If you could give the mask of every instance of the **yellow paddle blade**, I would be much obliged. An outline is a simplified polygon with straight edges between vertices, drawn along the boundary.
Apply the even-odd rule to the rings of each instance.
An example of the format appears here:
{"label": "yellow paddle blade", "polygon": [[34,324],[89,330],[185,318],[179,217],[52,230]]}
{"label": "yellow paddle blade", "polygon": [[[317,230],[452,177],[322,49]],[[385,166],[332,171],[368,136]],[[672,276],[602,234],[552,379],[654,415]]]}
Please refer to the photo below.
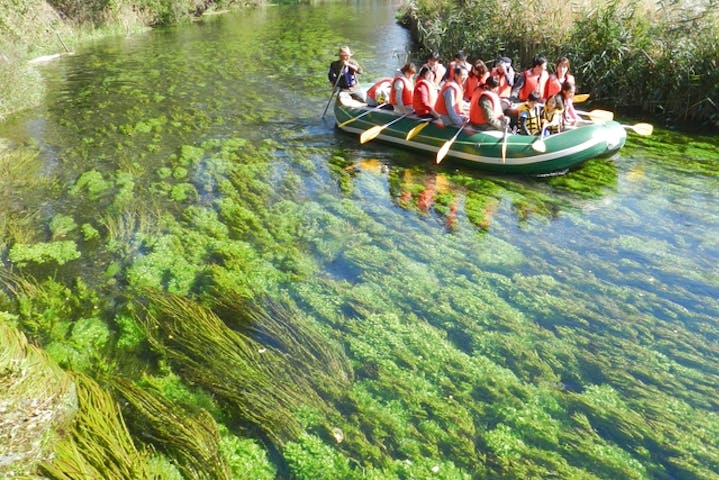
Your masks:
{"label": "yellow paddle blade", "polygon": [[598,109],[596,109],[588,112],[579,110],[575,111],[580,115],[588,117],[595,122],[605,122],[613,120],[614,116],[614,113],[610,111]]}
{"label": "yellow paddle blade", "polygon": [[541,153],[545,153],[546,151],[546,144],[543,138],[544,137],[539,136],[536,140],[532,142],[531,146],[534,151]]}
{"label": "yellow paddle blade", "polygon": [[379,135],[386,125],[382,125],[380,126],[375,126],[363,132],[360,136],[360,143],[363,144],[374,139]]}
{"label": "yellow paddle blade", "polygon": [[409,140],[414,137],[422,131],[430,122],[428,121],[424,121],[416,126],[409,130],[406,136],[405,140]]}
{"label": "yellow paddle blade", "polygon": [[648,136],[652,135],[653,131],[653,125],[646,123],[638,123],[633,125],[624,125],[624,127],[632,130],[636,133],[643,136]]}
{"label": "yellow paddle blade", "polygon": [[439,164],[444,158],[447,154],[453,142],[452,140],[446,142],[445,143],[440,149],[437,153],[436,159],[436,163]]}
{"label": "yellow paddle blade", "polygon": [[581,103],[585,102],[589,99],[590,95],[590,94],[586,93],[588,94],[575,94],[572,100],[573,103]]}
{"label": "yellow paddle blade", "polygon": [[596,109],[589,112],[588,111],[588,115],[593,121],[600,122],[612,121],[614,118],[614,113],[610,111]]}

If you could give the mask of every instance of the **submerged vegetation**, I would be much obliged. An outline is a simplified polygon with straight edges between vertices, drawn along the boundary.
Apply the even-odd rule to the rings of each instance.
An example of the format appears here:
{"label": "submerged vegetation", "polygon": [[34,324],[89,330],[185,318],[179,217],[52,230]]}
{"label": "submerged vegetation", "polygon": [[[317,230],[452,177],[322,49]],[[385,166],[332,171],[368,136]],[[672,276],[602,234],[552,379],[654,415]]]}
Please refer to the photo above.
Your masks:
{"label": "submerged vegetation", "polygon": [[458,50],[464,49],[472,59],[480,58],[491,65],[501,55],[512,57],[517,71],[528,68],[534,55],[543,54],[552,62],[563,55],[569,58],[580,89],[603,104],[637,116],[640,111],[662,117],[670,122],[719,127],[719,44],[716,40],[716,32],[719,27],[719,10],[714,0],[661,2],[642,0],[582,1],[569,3],[560,1],[473,0],[461,2],[446,0],[406,0],[403,13],[405,21],[412,25],[421,44],[430,50],[439,50],[445,59],[451,59]]}
{"label": "submerged vegetation", "polygon": [[[269,42],[280,33],[317,50],[340,43],[323,10],[303,9],[304,22],[292,22],[279,7],[254,24],[249,16],[146,38],[140,49],[104,43],[64,64],[62,88],[44,114],[41,141],[5,145],[0,151],[0,382],[0,449],[0,476],[40,474],[55,479],[83,477],[190,479],[546,479],[713,479],[719,470],[717,278],[717,148],[713,138],[665,132],[630,142],[618,160],[598,159],[567,175],[543,179],[492,177],[420,161],[410,153],[357,147],[317,124],[327,93],[298,104],[297,93],[325,84],[312,73],[327,68],[323,58],[309,58],[303,67],[279,73],[274,64],[292,64],[296,51]],[[269,77],[294,86],[263,97]],[[329,17],[338,25],[346,24],[346,5]],[[219,52],[213,34],[228,40]],[[297,111],[277,114],[290,103]],[[166,42],[178,33],[183,43]]]}

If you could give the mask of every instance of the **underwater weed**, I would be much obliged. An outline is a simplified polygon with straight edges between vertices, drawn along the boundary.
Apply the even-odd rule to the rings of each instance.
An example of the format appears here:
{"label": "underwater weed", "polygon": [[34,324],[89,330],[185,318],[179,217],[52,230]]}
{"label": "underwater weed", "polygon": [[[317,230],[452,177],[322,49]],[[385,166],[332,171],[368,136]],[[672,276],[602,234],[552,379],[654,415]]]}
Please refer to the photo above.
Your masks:
{"label": "underwater weed", "polygon": [[76,384],[79,410],[72,429],[67,437],[56,446],[54,459],[40,465],[40,471],[51,480],[69,480],[77,478],[99,478],[114,480],[163,478],[165,476],[154,476],[159,472],[151,472],[148,466],[149,454],[138,450],[133,443],[118,406],[107,391],[103,390],[94,380],[82,374],[75,374],[73,378]]}
{"label": "underwater weed", "polygon": [[231,478],[229,468],[220,451],[220,437],[217,426],[212,416],[204,410],[198,408],[192,411],[165,398],[162,393],[154,389],[144,390],[125,379],[118,378],[111,381],[111,385],[125,401],[124,409],[130,430],[138,438],[156,448],[175,460],[178,468],[185,478],[219,480]]}
{"label": "underwater weed", "polygon": [[223,291],[214,293],[212,297],[216,303],[213,309],[228,326],[250,337],[266,343],[288,357],[300,362],[304,368],[292,367],[289,372],[297,383],[306,384],[307,388],[316,389],[339,396],[353,380],[353,372],[348,360],[339,346],[320,332],[302,312],[287,299],[282,302],[268,298],[255,299],[251,302],[233,292]]}
{"label": "underwater weed", "polygon": [[297,438],[301,431],[300,424],[292,417],[292,410],[305,402],[321,403],[314,393],[303,386],[295,384],[286,373],[291,370],[287,358],[274,348],[229,328],[210,310],[188,299],[158,291],[148,291],[147,296],[149,302],[146,308],[146,316],[138,319],[145,322],[151,345],[165,356],[185,380],[201,386],[213,394],[231,410],[230,414],[238,420],[264,433],[274,443],[281,446],[287,439]]}

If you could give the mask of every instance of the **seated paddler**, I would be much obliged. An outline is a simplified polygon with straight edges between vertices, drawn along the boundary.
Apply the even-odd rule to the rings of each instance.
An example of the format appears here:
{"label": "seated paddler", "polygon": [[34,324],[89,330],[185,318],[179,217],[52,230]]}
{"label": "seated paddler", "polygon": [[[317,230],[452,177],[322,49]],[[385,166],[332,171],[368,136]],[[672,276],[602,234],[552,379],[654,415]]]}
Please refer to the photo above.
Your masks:
{"label": "seated paddler", "polygon": [[348,46],[341,46],[338,51],[339,59],[331,63],[328,74],[328,78],[334,89],[339,89],[342,94],[344,92],[350,94],[355,99],[362,102],[366,102],[366,93],[361,87],[359,83],[358,76],[362,73],[362,69],[358,63],[350,57],[354,55]]}

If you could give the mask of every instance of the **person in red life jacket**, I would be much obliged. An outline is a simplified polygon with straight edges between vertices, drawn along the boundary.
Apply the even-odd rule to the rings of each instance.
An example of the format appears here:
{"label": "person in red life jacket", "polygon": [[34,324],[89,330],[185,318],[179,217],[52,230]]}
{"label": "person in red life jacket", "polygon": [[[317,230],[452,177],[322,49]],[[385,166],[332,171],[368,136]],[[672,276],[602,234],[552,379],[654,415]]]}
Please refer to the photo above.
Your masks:
{"label": "person in red life jacket", "polygon": [[497,78],[499,82],[498,93],[499,97],[507,99],[510,97],[512,88],[515,82],[515,73],[511,65],[511,59],[507,57],[502,57],[496,62],[495,66],[490,73],[490,76]]}
{"label": "person in red life jacket", "polygon": [[447,70],[444,80],[449,80],[453,79],[454,71],[457,66],[461,66],[465,68],[468,72],[471,71],[472,65],[471,63],[467,61],[467,56],[463,50],[460,50],[455,56],[453,60],[449,64]]}
{"label": "person in red life jacket", "polygon": [[478,88],[484,88],[484,84],[490,75],[489,70],[484,62],[478,59],[474,63],[471,70],[470,70],[468,78],[464,86],[464,98],[468,103],[474,91]]}
{"label": "person in red life jacket", "polygon": [[374,83],[367,91],[367,105],[375,107],[384,104],[388,105],[391,91],[393,78],[389,77],[385,77]]}
{"label": "person in red life jacket", "polygon": [[329,69],[328,78],[333,87],[337,86],[341,92],[347,92],[355,99],[362,102],[366,102],[366,92],[360,87],[357,75],[362,74],[362,69],[358,63],[350,58],[354,55],[348,46],[341,46],[338,51],[339,60],[332,62]]}
{"label": "person in red life jacket", "polygon": [[400,70],[401,74],[395,77],[393,81],[390,102],[393,106],[395,111],[404,114],[409,114],[413,112],[412,102],[414,89],[414,82],[413,78],[416,71],[416,66],[412,63],[407,63]]}
{"label": "person in red life jacket", "polygon": [[433,74],[432,80],[438,90],[446,72],[446,69],[440,60],[440,56],[438,52],[433,52],[428,58],[426,63],[422,66],[427,66],[431,70]]}
{"label": "person in red life jacket", "polygon": [[572,82],[566,81],[562,84],[561,95],[564,103],[563,124],[563,128],[576,126],[579,119],[579,117],[573,105],[573,99],[575,92],[575,84]]}
{"label": "person in red life jacket", "polygon": [[575,79],[573,75],[569,73],[570,63],[567,57],[561,57],[556,62],[554,72],[549,77],[545,85],[544,94],[542,98],[548,98],[556,94],[561,92],[563,84],[567,81],[575,86]]}
{"label": "person in red life jacket", "polygon": [[524,135],[536,135],[540,133],[540,112],[538,103],[539,97],[535,92],[531,92],[528,97],[527,101],[520,104],[517,108],[517,114],[518,118],[517,123],[517,133]]}
{"label": "person in red life jacket", "polygon": [[509,124],[509,120],[504,114],[501,101],[498,92],[500,82],[496,77],[490,76],[485,84],[484,89],[476,89],[470,102],[469,113],[470,122],[473,127],[480,130],[504,130]]}
{"label": "person in red life jacket", "polygon": [[453,126],[460,127],[466,123],[467,117],[464,113],[465,110],[463,98],[463,86],[468,76],[468,71],[463,67],[460,66],[455,68],[453,79],[446,81],[440,90],[435,106],[435,110],[440,114],[440,119],[445,126]]}
{"label": "person in red life jacket", "polygon": [[412,105],[417,116],[424,118],[432,118],[439,119],[440,115],[434,109],[438,96],[438,92],[433,81],[434,74],[427,65],[420,68],[414,91]]}
{"label": "person in red life jacket", "polygon": [[535,56],[530,69],[523,71],[512,89],[512,97],[518,97],[520,101],[525,102],[531,92],[535,92],[540,97],[540,101],[544,99],[545,85],[549,76],[547,72],[547,59],[543,56]]}

